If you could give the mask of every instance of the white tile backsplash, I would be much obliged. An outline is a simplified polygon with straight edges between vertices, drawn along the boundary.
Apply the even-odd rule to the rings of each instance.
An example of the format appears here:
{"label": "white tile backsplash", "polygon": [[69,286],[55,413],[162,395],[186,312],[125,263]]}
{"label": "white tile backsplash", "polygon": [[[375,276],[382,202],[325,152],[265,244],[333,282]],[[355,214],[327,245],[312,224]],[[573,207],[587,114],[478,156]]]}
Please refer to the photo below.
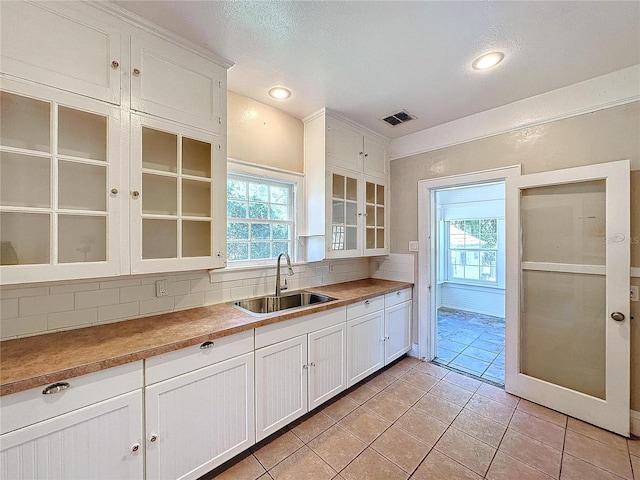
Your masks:
{"label": "white tile backsplash", "polygon": [[[208,271],[198,271],[178,273],[128,276],[110,278],[44,283],[31,286],[24,285],[0,287],[0,339],[7,339],[112,322],[229,301],[271,293],[275,290],[276,268],[272,266],[252,269]],[[333,260],[294,266],[295,275],[289,276],[282,269],[282,281],[286,278],[291,290],[371,277],[370,260],[366,258]],[[155,296],[155,284],[156,280],[167,280],[168,296],[159,298]],[[386,257],[376,257],[377,261],[387,268]]]}

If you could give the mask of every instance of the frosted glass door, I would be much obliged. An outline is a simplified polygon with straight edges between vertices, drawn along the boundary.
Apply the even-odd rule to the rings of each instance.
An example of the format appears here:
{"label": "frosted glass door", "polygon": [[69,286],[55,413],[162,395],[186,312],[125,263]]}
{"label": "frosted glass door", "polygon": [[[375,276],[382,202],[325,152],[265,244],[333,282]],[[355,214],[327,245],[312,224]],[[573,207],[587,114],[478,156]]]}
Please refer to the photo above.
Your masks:
{"label": "frosted glass door", "polygon": [[521,177],[507,181],[508,197],[507,208],[518,209],[508,213],[509,274],[511,281],[507,281],[507,366],[506,389],[515,394],[624,435],[629,435],[629,165],[627,161]]}
{"label": "frosted glass door", "polygon": [[328,224],[330,241],[329,252],[332,256],[355,256],[359,250],[359,217],[362,213],[358,211],[359,186],[357,178],[339,173],[334,172],[329,174],[330,182],[331,220]]}

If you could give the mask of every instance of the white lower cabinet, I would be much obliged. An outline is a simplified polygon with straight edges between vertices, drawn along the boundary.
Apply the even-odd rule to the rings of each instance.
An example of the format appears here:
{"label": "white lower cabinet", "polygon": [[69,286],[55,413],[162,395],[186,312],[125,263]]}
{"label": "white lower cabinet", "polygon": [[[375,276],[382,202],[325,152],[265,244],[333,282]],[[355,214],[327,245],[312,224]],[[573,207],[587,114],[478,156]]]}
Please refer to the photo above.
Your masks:
{"label": "white lower cabinet", "polygon": [[384,356],[385,352],[384,343],[384,310],[380,310],[354,319],[347,322],[348,382],[349,387],[355,384],[384,366]]}
{"label": "white lower cabinet", "polygon": [[345,308],[339,308],[331,311],[318,313],[256,329],[256,441],[259,441],[331,398],[346,388],[346,349]]}
{"label": "white lower cabinet", "polygon": [[67,480],[104,479],[141,479],[144,474],[143,422],[142,407],[142,362],[137,362],[74,378],[54,384],[0,397],[1,414],[0,423],[0,479],[63,479]]}
{"label": "white lower cabinet", "polygon": [[385,309],[385,365],[400,357],[411,349],[411,303],[410,301]]}
{"label": "white lower cabinet", "polygon": [[[146,478],[196,479],[255,443],[254,404],[254,372],[253,331],[251,330],[192,347],[149,359],[147,363],[147,382],[159,379],[163,374],[172,375],[181,369],[186,372],[147,386],[145,392],[146,438]],[[203,367],[208,362],[212,364]]]}

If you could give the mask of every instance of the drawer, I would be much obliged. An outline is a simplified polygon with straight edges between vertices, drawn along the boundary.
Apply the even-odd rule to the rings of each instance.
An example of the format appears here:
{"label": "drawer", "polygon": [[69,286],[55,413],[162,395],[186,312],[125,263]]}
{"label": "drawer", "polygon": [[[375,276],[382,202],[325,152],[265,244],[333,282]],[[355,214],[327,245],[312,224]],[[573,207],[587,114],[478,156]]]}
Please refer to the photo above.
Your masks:
{"label": "drawer", "polygon": [[412,291],[411,287],[406,289],[400,290],[395,292],[389,293],[385,295],[385,309],[390,307],[409,300],[412,298]]}
{"label": "drawer", "polygon": [[255,336],[255,347],[256,349],[302,335],[335,325],[346,320],[345,313],[345,307],[339,307],[330,310],[302,316],[257,328]]}
{"label": "drawer", "polygon": [[347,321],[376,311],[383,310],[385,305],[384,302],[384,296],[380,296],[363,301],[353,304],[347,306]]}
{"label": "drawer", "polygon": [[145,386],[204,367],[253,351],[254,347],[254,330],[250,329],[239,333],[218,338],[211,341],[159,355],[151,357],[145,360]]}
{"label": "drawer", "polygon": [[69,388],[50,394],[44,394],[43,390],[51,384],[44,385],[24,391],[0,397],[0,430],[1,434],[39,422],[138,389],[143,387],[142,360],[88,374],[63,380],[69,384]]}

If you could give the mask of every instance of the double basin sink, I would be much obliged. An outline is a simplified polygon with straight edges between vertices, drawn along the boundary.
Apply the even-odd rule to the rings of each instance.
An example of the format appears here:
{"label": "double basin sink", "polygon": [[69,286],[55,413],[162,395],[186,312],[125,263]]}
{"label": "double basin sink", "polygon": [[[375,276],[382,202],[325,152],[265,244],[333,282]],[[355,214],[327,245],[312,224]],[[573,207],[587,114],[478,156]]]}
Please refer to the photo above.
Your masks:
{"label": "double basin sink", "polygon": [[278,312],[320,304],[335,300],[331,297],[306,291],[298,291],[279,296],[269,295],[232,302],[231,305],[240,310],[255,316],[265,315]]}

